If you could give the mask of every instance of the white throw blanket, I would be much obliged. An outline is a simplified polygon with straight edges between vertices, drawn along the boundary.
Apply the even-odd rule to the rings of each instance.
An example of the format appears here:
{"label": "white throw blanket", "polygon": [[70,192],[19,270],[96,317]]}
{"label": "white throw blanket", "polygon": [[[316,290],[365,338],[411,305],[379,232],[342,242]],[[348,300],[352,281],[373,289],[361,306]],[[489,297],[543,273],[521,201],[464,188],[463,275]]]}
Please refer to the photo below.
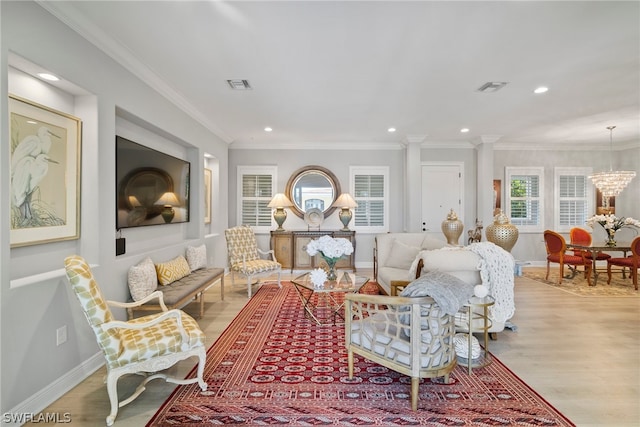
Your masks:
{"label": "white throw blanket", "polygon": [[489,308],[490,317],[498,322],[505,322],[511,318],[515,313],[514,290],[514,271],[515,261],[512,255],[500,247],[490,242],[477,242],[463,248],[472,251],[481,257],[481,261],[479,266],[482,283],[488,288],[489,294],[495,298],[495,304]]}
{"label": "white throw blanket", "polygon": [[[437,250],[448,251],[470,250],[481,258],[477,267],[480,272],[482,284],[487,287],[489,293],[495,300],[495,304],[489,308],[490,317],[497,322],[503,323],[510,319],[515,313],[514,290],[514,271],[515,261],[511,254],[500,247],[490,242],[476,242],[464,247],[446,247]],[[412,264],[410,271],[410,277],[415,277],[417,267],[419,260],[428,255],[430,251],[421,251]]]}

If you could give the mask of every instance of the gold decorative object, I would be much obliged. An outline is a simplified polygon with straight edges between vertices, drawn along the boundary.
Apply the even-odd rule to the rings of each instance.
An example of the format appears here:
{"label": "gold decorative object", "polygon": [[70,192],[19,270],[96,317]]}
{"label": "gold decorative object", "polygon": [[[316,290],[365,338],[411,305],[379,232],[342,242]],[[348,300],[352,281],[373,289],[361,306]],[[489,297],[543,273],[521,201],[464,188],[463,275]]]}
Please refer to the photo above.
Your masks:
{"label": "gold decorative object", "polygon": [[442,231],[447,239],[447,243],[451,245],[458,245],[459,238],[463,231],[464,227],[463,223],[458,219],[457,215],[453,209],[451,209],[448,215],[446,220],[442,222],[441,227]]}
{"label": "gold decorative object", "polygon": [[487,240],[501,247],[509,253],[517,241],[519,234],[517,227],[510,223],[509,218],[500,210],[498,214],[494,218],[494,222],[486,228],[486,236]]}

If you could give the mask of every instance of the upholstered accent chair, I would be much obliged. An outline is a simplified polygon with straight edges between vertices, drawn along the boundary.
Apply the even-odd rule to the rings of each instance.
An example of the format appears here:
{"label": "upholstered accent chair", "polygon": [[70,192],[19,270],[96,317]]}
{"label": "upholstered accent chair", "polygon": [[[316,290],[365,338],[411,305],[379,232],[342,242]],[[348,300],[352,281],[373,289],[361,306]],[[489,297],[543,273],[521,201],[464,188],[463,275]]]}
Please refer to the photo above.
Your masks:
{"label": "upholstered accent chair", "polygon": [[444,313],[431,297],[406,297],[359,294],[345,294],[345,343],[348,353],[348,367],[349,379],[354,377],[354,353],[397,372],[411,377],[411,406],[414,411],[418,409],[419,384],[421,378],[444,377],[444,382],[449,383],[449,375],[457,363],[453,338],[455,333],[455,316]]}
{"label": "upholstered accent chair", "polygon": [[640,236],[632,240],[631,247],[632,255],[627,257],[615,258],[611,258],[607,260],[607,269],[608,279],[607,283],[610,284],[612,276],[611,267],[615,265],[625,268],[629,268],[635,290],[638,290],[638,270],[640,267]]}
{"label": "upholstered accent chair", "polygon": [[[239,274],[247,278],[248,297],[251,298],[252,294],[252,282],[254,278],[276,274],[278,286],[282,288],[281,281],[281,264],[278,263],[273,250],[263,251],[258,248],[257,241],[253,229],[249,226],[242,225],[226,229],[225,233],[232,284],[235,284],[235,274]],[[262,256],[271,256],[271,259],[265,259],[260,257]]]}
{"label": "upholstered accent chair", "polygon": [[[121,303],[105,301],[89,266],[82,257],[73,255],[64,259],[67,277],[87,319],[96,336],[97,342],[105,357],[107,370],[106,381],[112,411],[106,419],[107,426],[113,425],[119,408],[128,404],[138,397],[145,389],[145,384],[154,379],[161,378],[168,382],[179,384],[188,384],[197,383],[204,392],[207,388],[207,383],[202,379],[206,360],[205,336],[194,319],[180,310],[167,310],[162,299],[162,292],[157,291],[137,302],[129,303]],[[163,308],[163,312],[125,321],[116,321],[108,305],[124,308],[143,303],[154,298],[158,298]],[[180,361],[192,357],[198,357],[197,377],[187,379],[178,379],[159,372],[168,368]],[[118,402],[117,382],[120,377],[127,374],[143,375],[144,379],[132,395],[122,401]]]}
{"label": "upholstered accent chair", "polygon": [[566,241],[562,235],[550,230],[544,230],[544,238],[547,255],[547,267],[545,280],[548,280],[551,263],[559,263],[559,271],[558,284],[561,284],[564,276],[564,264],[568,265],[572,272],[572,278],[577,273],[576,266],[584,266],[588,284],[591,285],[591,270],[592,266],[591,261],[586,259],[584,252],[580,252],[580,255],[575,255],[567,254]]}

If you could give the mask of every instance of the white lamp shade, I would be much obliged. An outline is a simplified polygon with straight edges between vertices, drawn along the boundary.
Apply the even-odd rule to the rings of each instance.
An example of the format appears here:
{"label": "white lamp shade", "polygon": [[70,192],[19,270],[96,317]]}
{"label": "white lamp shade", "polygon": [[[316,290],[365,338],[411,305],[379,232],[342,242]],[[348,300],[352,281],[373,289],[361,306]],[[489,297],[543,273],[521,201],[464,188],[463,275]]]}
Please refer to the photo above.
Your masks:
{"label": "white lamp shade", "polygon": [[332,205],[332,207],[347,208],[356,208],[358,205],[349,193],[342,193],[338,198]]}
{"label": "white lamp shade", "polygon": [[156,204],[169,205],[174,206],[178,206],[180,203],[175,193],[171,192],[166,192],[154,203]]}
{"label": "white lamp shade", "polygon": [[277,193],[272,199],[267,206],[271,208],[281,208],[293,206],[293,203],[282,193]]}

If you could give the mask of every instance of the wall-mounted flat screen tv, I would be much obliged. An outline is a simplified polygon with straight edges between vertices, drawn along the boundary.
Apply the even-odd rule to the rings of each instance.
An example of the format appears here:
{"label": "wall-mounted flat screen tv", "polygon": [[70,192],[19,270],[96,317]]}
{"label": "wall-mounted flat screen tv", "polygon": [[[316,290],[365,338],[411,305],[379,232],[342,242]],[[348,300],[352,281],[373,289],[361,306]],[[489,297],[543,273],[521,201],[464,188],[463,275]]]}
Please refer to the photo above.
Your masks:
{"label": "wall-mounted flat screen tv", "polygon": [[116,135],[116,167],[117,205],[116,229],[143,226],[189,222],[190,162],[166,154]]}

